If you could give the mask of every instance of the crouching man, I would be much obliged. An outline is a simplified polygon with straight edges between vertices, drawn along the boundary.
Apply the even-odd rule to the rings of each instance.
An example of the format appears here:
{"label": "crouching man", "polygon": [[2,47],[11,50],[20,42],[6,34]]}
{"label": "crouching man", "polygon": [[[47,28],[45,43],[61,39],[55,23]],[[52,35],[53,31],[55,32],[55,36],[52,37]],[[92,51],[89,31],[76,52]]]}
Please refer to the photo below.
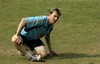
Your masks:
{"label": "crouching man", "polygon": [[[30,61],[39,61],[47,55],[47,53],[44,45],[40,38],[43,38],[41,37],[45,36],[45,38],[49,51],[51,55],[56,54],[51,47],[50,38],[50,33],[52,30],[54,26],[54,25],[57,21],[61,15],[61,13],[59,9],[57,8],[54,8],[50,9],[48,16],[38,16],[32,17],[22,18],[21,22],[20,22],[15,35],[13,35],[12,40],[12,42],[20,54],[27,57]],[[27,47],[32,51],[36,51],[36,54],[34,55],[31,54],[26,48]]]}

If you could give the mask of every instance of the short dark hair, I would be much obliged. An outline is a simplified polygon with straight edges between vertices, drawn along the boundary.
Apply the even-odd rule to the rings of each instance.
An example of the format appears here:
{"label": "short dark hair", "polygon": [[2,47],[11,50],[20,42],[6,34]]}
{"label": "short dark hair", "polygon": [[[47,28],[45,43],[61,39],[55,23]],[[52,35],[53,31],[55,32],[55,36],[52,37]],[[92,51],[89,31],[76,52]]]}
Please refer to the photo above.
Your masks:
{"label": "short dark hair", "polygon": [[51,8],[49,11],[50,15],[51,14],[55,11],[59,14],[60,17],[61,15],[61,10],[58,8]]}

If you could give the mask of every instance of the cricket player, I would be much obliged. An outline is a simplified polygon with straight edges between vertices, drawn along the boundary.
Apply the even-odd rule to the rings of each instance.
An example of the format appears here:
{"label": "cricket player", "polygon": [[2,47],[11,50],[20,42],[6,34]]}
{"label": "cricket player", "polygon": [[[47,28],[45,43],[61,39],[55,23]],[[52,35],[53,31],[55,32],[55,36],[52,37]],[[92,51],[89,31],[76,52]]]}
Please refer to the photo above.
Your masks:
{"label": "cricket player", "polygon": [[[48,16],[44,15],[46,16],[38,16],[30,17],[22,18],[21,22],[20,22],[16,32],[13,36],[12,38],[12,42],[20,54],[27,57],[30,61],[39,61],[47,55],[47,53],[45,47],[45,46],[41,40],[42,37],[45,37],[46,42],[50,53],[51,55],[56,54],[55,50],[54,52],[51,46],[50,38],[50,34],[54,26],[54,25],[57,21],[61,15],[61,13],[60,9],[56,8],[51,8],[53,9],[50,9]],[[36,54],[32,55],[27,49],[27,47],[32,51],[36,51]]]}

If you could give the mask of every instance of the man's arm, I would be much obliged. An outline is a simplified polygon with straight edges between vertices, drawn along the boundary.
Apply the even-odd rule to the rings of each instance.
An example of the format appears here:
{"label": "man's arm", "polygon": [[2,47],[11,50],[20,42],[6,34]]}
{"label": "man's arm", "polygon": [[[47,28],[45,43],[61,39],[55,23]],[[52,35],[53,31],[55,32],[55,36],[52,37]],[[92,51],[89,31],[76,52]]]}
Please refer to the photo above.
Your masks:
{"label": "man's arm", "polygon": [[20,37],[20,33],[23,28],[26,24],[25,20],[26,19],[22,18],[21,22],[20,22],[15,35],[12,37],[12,41],[16,42],[17,45],[20,45],[22,41],[22,39]]}
{"label": "man's arm", "polygon": [[51,46],[50,37],[50,35],[46,35],[45,38],[49,51],[51,56],[56,55],[58,55],[52,50]]}
{"label": "man's arm", "polygon": [[22,19],[17,29],[16,35],[19,36],[21,31],[26,24],[25,19],[26,18],[22,18]]}
{"label": "man's arm", "polygon": [[46,35],[45,38],[49,51],[51,51],[52,50],[50,40],[50,35]]}

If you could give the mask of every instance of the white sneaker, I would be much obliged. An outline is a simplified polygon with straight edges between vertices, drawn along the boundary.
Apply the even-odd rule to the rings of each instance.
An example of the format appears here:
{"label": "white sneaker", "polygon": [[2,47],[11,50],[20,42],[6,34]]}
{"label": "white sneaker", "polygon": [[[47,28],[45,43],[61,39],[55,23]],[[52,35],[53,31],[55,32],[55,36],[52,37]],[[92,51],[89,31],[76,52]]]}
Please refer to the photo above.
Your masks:
{"label": "white sneaker", "polygon": [[30,57],[30,61],[40,61],[41,59],[41,55],[34,55],[31,59]]}
{"label": "white sneaker", "polygon": [[37,61],[41,60],[41,55],[36,55]]}

